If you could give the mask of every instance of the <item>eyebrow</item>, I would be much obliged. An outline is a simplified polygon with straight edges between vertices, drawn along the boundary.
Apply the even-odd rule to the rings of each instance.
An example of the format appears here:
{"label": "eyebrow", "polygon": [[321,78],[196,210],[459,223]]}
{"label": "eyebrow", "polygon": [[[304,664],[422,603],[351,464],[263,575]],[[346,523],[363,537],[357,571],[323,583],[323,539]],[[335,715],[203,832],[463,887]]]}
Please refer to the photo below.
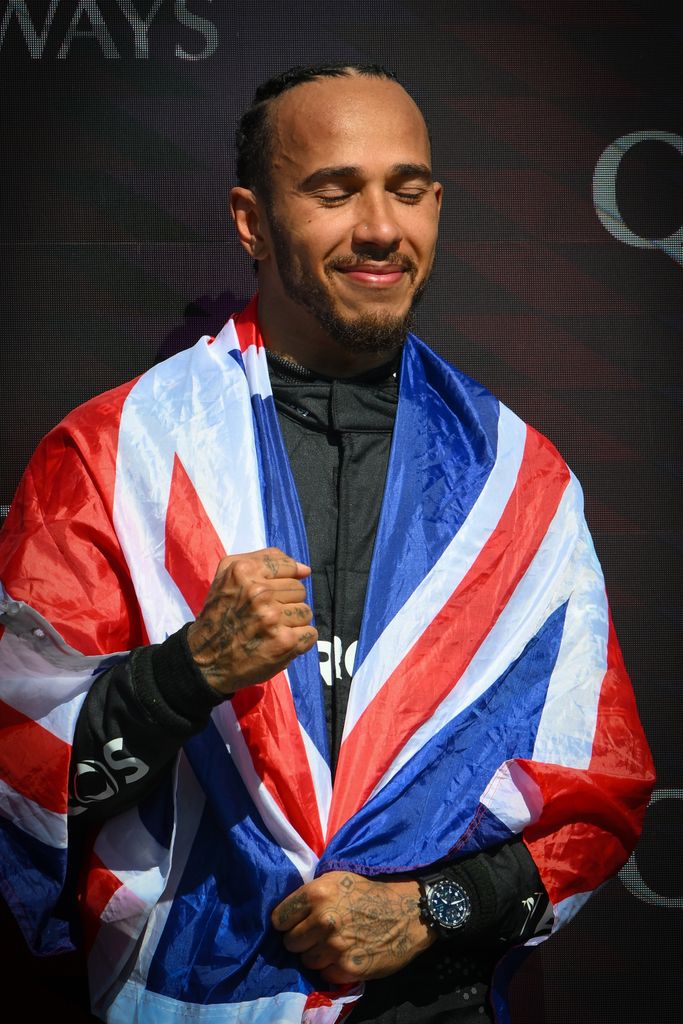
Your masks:
{"label": "eyebrow", "polygon": [[[297,188],[301,191],[309,191],[325,181],[337,178],[349,178],[363,176],[362,168],[353,165],[333,166],[321,168],[315,171],[303,180]],[[389,173],[390,177],[413,178],[419,178],[431,184],[433,180],[431,169],[426,164],[412,163],[399,163],[392,166]]]}

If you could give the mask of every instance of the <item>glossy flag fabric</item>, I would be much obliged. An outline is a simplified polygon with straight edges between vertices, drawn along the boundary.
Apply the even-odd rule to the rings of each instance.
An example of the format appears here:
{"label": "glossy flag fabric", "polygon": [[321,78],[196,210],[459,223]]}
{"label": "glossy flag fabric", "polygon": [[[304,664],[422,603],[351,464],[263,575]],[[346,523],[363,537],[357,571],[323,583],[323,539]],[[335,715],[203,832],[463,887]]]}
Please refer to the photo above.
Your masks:
{"label": "glossy flag fabric", "polygon": [[[332,1023],[362,992],[362,986],[325,993],[319,976],[303,969],[269,924],[270,910],[290,892],[323,871],[343,869],[367,875],[405,872],[486,849],[521,831],[551,898],[556,930],[624,863],[635,845],[654,780],[652,763],[609,614],[602,574],[585,524],[580,486],[552,445],[486,391],[409,335],[402,361],[398,412],[337,772],[332,785],[317,652],[309,651],[268,683],[248,688],[216,708],[206,729],[187,743],[164,784],[137,807],[108,821],[94,837],[79,901],[94,1011],[112,1024],[174,1020]],[[1,536],[0,783],[2,890],[32,948],[45,954],[71,948],[71,926],[59,903],[66,869],[69,753],[78,712],[92,677],[139,644],[158,643],[198,614],[221,556],[274,545],[307,563],[305,529],[272,398],[255,300],[220,332],[74,411],[46,437],[30,463]],[[112,788],[126,785],[139,769],[112,744],[97,767]],[[506,1020],[504,993],[493,994],[497,1019]]]}

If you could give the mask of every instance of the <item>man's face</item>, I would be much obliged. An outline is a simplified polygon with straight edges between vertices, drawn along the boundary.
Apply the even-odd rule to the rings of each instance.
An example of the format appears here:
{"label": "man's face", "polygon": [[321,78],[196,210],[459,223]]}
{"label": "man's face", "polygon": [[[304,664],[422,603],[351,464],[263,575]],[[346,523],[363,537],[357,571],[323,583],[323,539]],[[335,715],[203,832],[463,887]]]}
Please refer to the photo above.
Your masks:
{"label": "man's face", "polygon": [[275,101],[271,112],[271,193],[266,204],[270,257],[260,263],[259,288],[268,292],[268,302],[279,304],[282,316],[292,315],[305,331],[307,318],[340,346],[353,352],[377,352],[394,350],[404,340],[412,310],[427,281],[433,263],[442,188],[432,181],[429,142],[422,114],[402,88],[390,80],[361,76],[317,80],[294,88]]}

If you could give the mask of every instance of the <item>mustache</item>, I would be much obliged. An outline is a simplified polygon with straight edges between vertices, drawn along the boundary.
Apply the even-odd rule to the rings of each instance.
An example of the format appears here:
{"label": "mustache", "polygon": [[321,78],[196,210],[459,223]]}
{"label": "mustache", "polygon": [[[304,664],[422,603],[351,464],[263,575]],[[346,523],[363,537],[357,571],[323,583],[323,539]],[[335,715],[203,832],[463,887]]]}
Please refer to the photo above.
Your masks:
{"label": "mustache", "polygon": [[326,263],[326,269],[333,270],[345,270],[375,265],[383,267],[392,266],[413,274],[417,269],[416,264],[408,255],[400,253],[390,253],[385,257],[379,258],[369,252],[367,256],[351,254],[338,257]]}

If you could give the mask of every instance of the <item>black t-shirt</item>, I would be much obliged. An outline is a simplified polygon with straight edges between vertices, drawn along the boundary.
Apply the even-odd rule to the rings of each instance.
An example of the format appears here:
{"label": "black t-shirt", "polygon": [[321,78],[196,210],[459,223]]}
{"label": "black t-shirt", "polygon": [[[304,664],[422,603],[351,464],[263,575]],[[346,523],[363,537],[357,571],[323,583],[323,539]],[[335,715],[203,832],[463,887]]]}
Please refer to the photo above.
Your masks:
{"label": "black t-shirt", "polygon": [[398,401],[398,360],[360,377],[349,380],[324,379],[268,353],[271,384],[303,514],[309,546],[315,618],[333,770],[338,756],[383,492]]}

